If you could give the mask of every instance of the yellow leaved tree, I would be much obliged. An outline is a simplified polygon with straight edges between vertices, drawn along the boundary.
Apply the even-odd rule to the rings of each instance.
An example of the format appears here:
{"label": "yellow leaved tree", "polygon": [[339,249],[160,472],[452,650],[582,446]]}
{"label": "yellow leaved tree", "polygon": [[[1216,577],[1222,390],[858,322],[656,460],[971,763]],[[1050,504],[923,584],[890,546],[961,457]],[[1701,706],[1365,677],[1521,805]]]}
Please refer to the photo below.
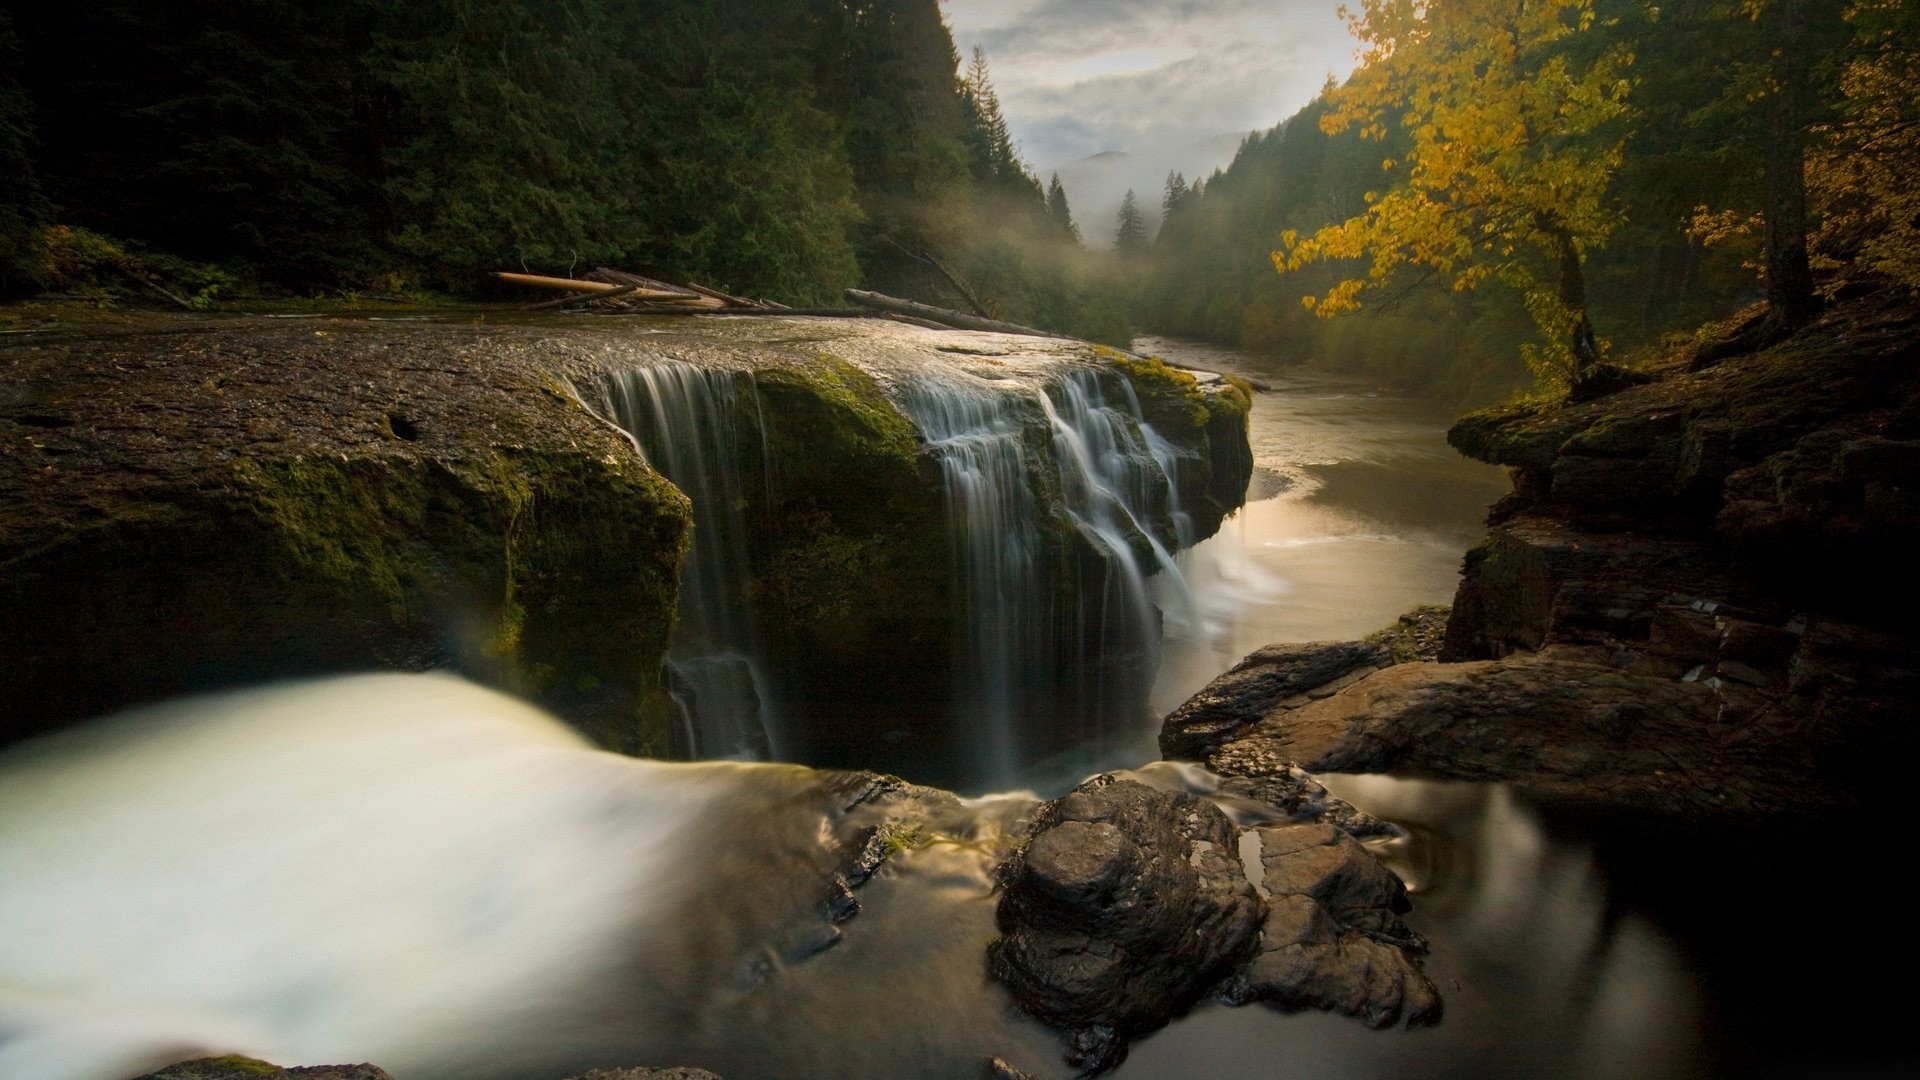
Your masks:
{"label": "yellow leaved tree", "polygon": [[1594,0],[1363,0],[1359,13],[1341,9],[1361,45],[1359,68],[1345,85],[1332,90],[1320,127],[1331,135],[1357,127],[1361,138],[1384,140],[1395,127],[1408,146],[1402,156],[1382,161],[1386,189],[1367,193],[1364,213],[1306,236],[1288,230],[1272,259],[1282,274],[1322,260],[1366,260],[1363,276],[1338,282],[1325,295],[1305,297],[1306,306],[1325,316],[1358,309],[1364,292],[1384,286],[1406,270],[1426,270],[1461,292],[1494,278],[1516,288],[1543,334],[1544,344],[1528,348],[1528,362],[1544,383],[1577,382],[1602,356],[1587,311],[1583,265],[1587,252],[1603,243],[1620,218],[1605,192],[1621,158],[1629,111],[1631,53],[1624,46],[1596,40]]}
{"label": "yellow leaved tree", "polygon": [[1920,291],[1920,188],[1913,180],[1920,172],[1920,0],[1854,0],[1844,12],[1853,37],[1838,88],[1840,96],[1831,121],[1815,130],[1816,140],[1808,160],[1808,187],[1820,217],[1815,259],[1831,291],[1860,278],[1894,283]]}

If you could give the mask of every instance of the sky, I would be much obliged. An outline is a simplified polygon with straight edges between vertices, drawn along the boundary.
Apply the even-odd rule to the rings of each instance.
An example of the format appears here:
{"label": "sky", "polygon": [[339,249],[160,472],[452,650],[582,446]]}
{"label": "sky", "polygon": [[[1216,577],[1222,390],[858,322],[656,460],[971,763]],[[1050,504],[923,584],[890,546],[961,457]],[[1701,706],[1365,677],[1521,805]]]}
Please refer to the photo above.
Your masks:
{"label": "sky", "polygon": [[1271,127],[1314,98],[1330,73],[1343,80],[1352,68],[1354,44],[1337,14],[1338,0],[944,0],[944,10],[965,63],[976,45],[984,48],[1002,108],[1024,158],[1041,172],[1098,153],[1115,150],[1162,155],[1213,136]]}

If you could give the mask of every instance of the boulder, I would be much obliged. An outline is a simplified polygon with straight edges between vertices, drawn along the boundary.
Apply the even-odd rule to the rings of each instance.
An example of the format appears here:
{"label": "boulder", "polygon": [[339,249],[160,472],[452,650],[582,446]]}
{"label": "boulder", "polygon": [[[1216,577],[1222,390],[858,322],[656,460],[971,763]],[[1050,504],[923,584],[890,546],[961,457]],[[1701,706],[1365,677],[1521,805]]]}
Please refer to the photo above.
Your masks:
{"label": "boulder", "polygon": [[1046,1023],[1069,1030],[1069,1063],[1097,1073],[1119,1062],[1129,1038],[1161,1026],[1190,1007],[1256,949],[1261,914],[1259,902],[1238,861],[1236,831],[1220,810],[1193,795],[1160,792],[1137,782],[1102,776],[1043,806],[1034,819],[1030,843],[1003,867],[1004,891],[996,915],[1002,935],[988,949],[989,971],[1010,990],[1018,1006]]}
{"label": "boulder", "polygon": [[1261,825],[1237,829],[1211,801],[1107,775],[1089,781],[1035,813],[1028,844],[1002,867],[1006,886],[997,913],[1002,936],[989,948],[989,969],[1025,1011],[1067,1032],[1067,1061],[1091,1075],[1119,1064],[1129,1039],[1162,1025],[1210,992],[1235,1005],[1259,1000],[1282,1009],[1316,1008],[1343,1012],[1379,1026],[1437,1018],[1440,1000],[1417,966],[1426,945],[1398,919],[1410,907],[1401,881],[1336,821],[1388,828],[1328,795],[1309,779],[1274,789],[1294,796],[1293,807],[1258,806],[1258,786],[1222,787],[1215,797]]}

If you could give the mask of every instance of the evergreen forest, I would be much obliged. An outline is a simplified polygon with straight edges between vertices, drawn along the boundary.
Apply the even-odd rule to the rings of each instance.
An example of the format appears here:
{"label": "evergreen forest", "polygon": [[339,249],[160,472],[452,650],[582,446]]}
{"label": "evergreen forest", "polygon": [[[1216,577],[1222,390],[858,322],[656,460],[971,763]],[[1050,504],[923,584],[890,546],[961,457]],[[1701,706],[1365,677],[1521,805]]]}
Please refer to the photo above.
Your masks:
{"label": "evergreen forest", "polygon": [[1053,201],[1015,153],[982,55],[963,68],[936,0],[423,0],[190,0],[167,4],[116,0],[96,5],[0,4],[0,291],[119,289],[130,275],[196,304],[263,292],[318,296],[475,295],[492,269],[566,274],[608,265],[798,305],[832,304],[854,284],[957,306],[963,289],[991,315],[1115,343],[1127,341],[1127,320],[1105,266],[1077,244],[1063,194]]}

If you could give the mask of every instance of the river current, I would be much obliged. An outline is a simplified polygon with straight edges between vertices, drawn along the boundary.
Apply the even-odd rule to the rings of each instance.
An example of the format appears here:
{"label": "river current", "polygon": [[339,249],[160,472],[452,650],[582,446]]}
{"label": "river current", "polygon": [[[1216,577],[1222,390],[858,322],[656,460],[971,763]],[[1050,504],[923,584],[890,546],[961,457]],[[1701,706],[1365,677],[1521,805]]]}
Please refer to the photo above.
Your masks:
{"label": "river current", "polygon": [[[0,1078],[112,1080],[198,1053],[243,1052],[289,1064],[373,1060],[404,1080],[551,1080],[596,1066],[695,1064],[729,1077],[977,1077],[990,1054],[1045,1077],[1065,1075],[1056,1034],[1012,1013],[981,965],[993,928],[993,867],[1026,810],[1093,768],[1136,767],[1148,783],[1206,792],[1202,771],[1154,764],[1150,729],[1102,747],[1098,758],[1049,760],[1023,778],[1030,789],[956,803],[858,892],[863,912],[820,941],[814,886],[833,870],[820,836],[841,795],[824,775],[791,766],[721,762],[673,765],[607,755],[526,705],[445,677],[382,675],[293,684],[163,706],[0,753]],[[1818,836],[1682,836],[1653,824],[1575,814],[1497,786],[1329,776],[1334,791],[1404,829],[1379,851],[1408,881],[1447,1017],[1432,1030],[1372,1032],[1345,1018],[1208,1006],[1135,1045],[1118,1078],[1682,1077],[1724,1075],[1895,1075],[1895,1046],[1857,992],[1870,946],[1847,946],[1819,920],[1860,919],[1814,889],[1864,843]],[[1258,374],[1222,350],[1144,339],[1139,347],[1199,369],[1247,372],[1273,386],[1255,400],[1253,500],[1216,537],[1177,557],[1193,600],[1159,597],[1168,617],[1152,705],[1163,712],[1250,650],[1273,641],[1351,638],[1380,627],[1411,606],[1450,600],[1458,560],[1505,481],[1444,447],[1444,413],[1355,383],[1311,374]]]}

